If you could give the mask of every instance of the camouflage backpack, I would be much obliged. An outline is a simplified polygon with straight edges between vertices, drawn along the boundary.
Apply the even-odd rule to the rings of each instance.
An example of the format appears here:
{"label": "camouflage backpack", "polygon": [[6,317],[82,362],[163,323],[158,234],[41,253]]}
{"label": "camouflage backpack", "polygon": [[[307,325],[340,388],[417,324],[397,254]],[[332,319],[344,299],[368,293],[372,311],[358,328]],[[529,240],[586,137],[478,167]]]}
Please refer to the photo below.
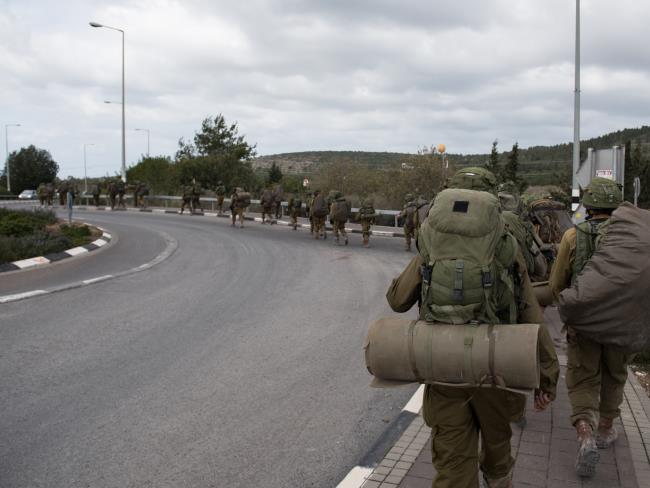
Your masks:
{"label": "camouflage backpack", "polygon": [[422,288],[420,318],[429,322],[464,324],[474,321],[492,323],[516,323],[517,307],[514,267],[517,245],[515,238],[506,230],[504,221],[500,213],[499,201],[496,196],[487,192],[461,189],[448,189],[441,192],[436,198],[429,213],[429,217],[422,225],[418,239],[418,250],[425,264],[422,268]]}
{"label": "camouflage backpack", "polygon": [[417,205],[413,202],[409,202],[404,208],[403,212],[404,218],[404,225],[411,227],[415,227],[415,217],[417,210]]}
{"label": "camouflage backpack", "polygon": [[343,197],[339,197],[332,203],[330,211],[331,218],[336,221],[341,222],[347,222],[350,212],[350,204]]}
{"label": "camouflage backpack", "polygon": [[576,280],[577,275],[581,272],[593,254],[599,247],[607,234],[610,219],[604,220],[588,220],[581,223],[576,226],[576,246],[573,270],[572,282]]}
{"label": "camouflage backpack", "polygon": [[313,215],[319,217],[323,217],[327,215],[329,211],[326,198],[323,194],[319,194],[314,198],[312,206],[311,211]]}

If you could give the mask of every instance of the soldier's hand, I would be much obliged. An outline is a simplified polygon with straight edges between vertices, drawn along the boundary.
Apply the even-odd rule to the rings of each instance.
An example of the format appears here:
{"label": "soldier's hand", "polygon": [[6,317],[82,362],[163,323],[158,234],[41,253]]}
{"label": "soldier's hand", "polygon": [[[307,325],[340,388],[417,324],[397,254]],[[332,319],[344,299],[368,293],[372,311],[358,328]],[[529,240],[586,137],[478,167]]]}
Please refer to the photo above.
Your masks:
{"label": "soldier's hand", "polygon": [[551,402],[551,395],[540,390],[536,389],[534,399],[534,409],[536,412],[540,412],[544,410],[549,406]]}

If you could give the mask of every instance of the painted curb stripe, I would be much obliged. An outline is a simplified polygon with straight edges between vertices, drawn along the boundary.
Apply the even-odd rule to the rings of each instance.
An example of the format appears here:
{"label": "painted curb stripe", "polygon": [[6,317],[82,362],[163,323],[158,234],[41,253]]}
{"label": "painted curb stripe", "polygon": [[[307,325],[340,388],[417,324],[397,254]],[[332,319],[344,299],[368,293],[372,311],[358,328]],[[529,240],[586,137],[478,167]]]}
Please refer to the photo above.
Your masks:
{"label": "painted curb stripe", "polygon": [[55,253],[49,254],[45,256],[50,262],[54,262],[62,260],[70,257],[70,255],[65,252],[58,252],[60,253]]}
{"label": "painted curb stripe", "polygon": [[108,239],[108,240],[112,239],[112,238],[111,234],[107,233],[108,232],[103,232],[102,236],[104,239]]}
{"label": "painted curb stripe", "polygon": [[101,247],[107,244],[107,241],[103,239],[98,239],[90,243],[98,247]]}
{"label": "painted curb stripe", "polygon": [[66,251],[64,252],[71,256],[75,256],[81,254],[86,253],[89,251],[87,249],[81,246],[79,247],[73,248]]}
{"label": "painted curb stripe", "polygon": [[44,264],[48,264],[50,261],[46,258],[42,256],[37,257],[13,262],[13,264],[17,266],[21,269],[25,269],[26,268]]}
{"label": "painted curb stripe", "polygon": [[50,293],[45,290],[33,290],[35,291],[26,292],[12,295],[0,296],[0,303],[6,303],[32,297]]}
{"label": "painted curb stripe", "polygon": [[20,269],[19,267],[12,263],[5,263],[1,265],[0,266],[0,272],[11,271]]}
{"label": "painted curb stripe", "polygon": [[83,247],[88,251],[93,251],[99,248],[101,246],[99,246],[94,243],[92,243],[82,246]]}
{"label": "painted curb stripe", "polygon": [[357,466],[351,470],[348,474],[337,486],[337,488],[358,488],[363,484],[367,477],[371,475],[373,471],[373,468],[363,467]]}
{"label": "painted curb stripe", "polygon": [[422,408],[424,392],[424,385],[420,385],[420,386],[412,397],[403,409],[402,411],[405,411],[413,413],[418,414],[421,408]]}

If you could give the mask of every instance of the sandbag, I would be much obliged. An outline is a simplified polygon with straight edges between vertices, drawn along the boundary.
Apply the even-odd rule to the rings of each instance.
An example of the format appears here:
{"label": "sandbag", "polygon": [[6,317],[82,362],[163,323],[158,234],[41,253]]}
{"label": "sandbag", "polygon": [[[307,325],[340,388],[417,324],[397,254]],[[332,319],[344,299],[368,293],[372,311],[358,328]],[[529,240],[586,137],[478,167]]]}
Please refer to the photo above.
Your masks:
{"label": "sandbag", "polygon": [[650,256],[650,212],[635,207],[626,202],[613,212],[606,237],[576,279],[574,285],[560,294],[559,309],[562,320],[582,335],[604,345],[614,346],[628,353],[639,352],[650,348]]}
{"label": "sandbag", "polygon": [[539,388],[540,370],[538,352],[538,324],[457,325],[433,323],[399,318],[382,318],[371,323],[364,346],[366,365],[370,373],[375,376],[371,386],[387,386],[391,382],[416,382],[470,387],[483,386],[495,386],[520,390]]}

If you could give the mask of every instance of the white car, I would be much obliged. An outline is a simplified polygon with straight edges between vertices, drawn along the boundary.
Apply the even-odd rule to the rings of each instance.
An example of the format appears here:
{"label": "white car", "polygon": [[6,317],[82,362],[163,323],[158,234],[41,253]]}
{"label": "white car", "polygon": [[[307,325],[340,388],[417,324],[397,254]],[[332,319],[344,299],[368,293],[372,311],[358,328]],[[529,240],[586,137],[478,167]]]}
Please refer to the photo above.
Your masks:
{"label": "white car", "polygon": [[36,190],[32,190],[26,189],[28,190],[24,190],[19,194],[18,199],[23,200],[36,200],[38,196]]}

